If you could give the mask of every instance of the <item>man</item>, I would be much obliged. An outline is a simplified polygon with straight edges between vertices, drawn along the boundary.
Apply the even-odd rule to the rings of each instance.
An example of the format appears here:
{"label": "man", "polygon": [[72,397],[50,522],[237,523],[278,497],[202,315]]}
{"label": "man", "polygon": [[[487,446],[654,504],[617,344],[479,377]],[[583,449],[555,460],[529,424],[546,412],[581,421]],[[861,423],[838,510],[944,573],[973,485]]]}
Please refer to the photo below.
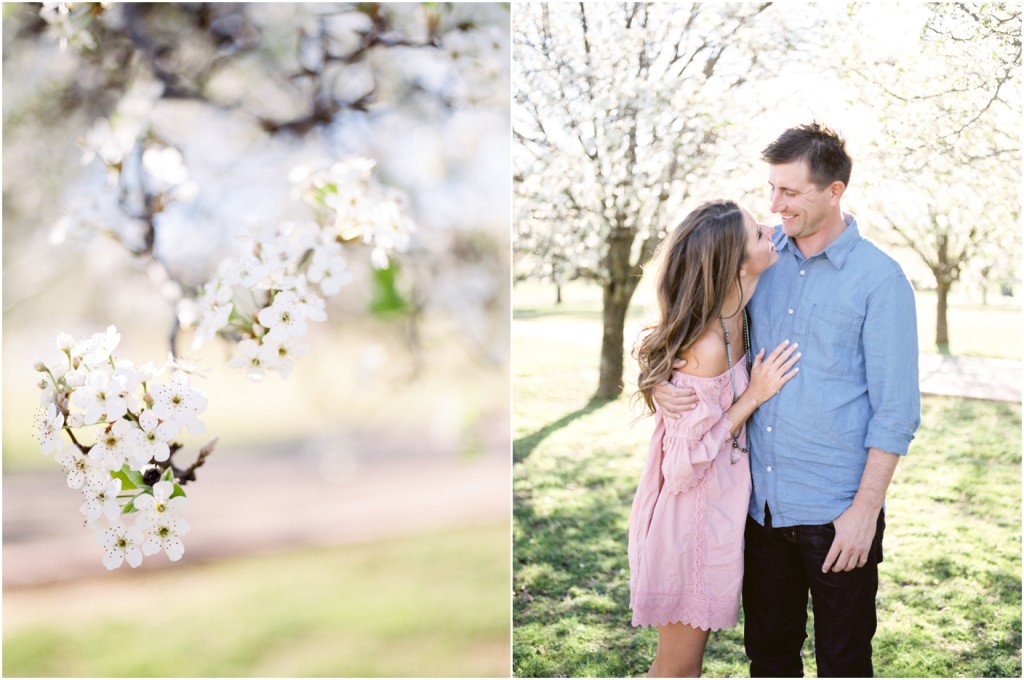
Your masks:
{"label": "man", "polygon": [[[771,211],[781,217],[781,228],[773,238],[780,260],[763,274],[750,306],[753,349],[776,347],[783,339],[798,343],[803,354],[798,375],[755,413],[748,424],[753,486],[745,534],[744,637],[753,677],[799,677],[804,673],[800,653],[804,639],[808,590],[813,603],[817,668],[820,677],[867,677],[872,675],[871,642],[876,626],[875,600],[884,526],[883,499],[900,457],[905,455],[920,421],[916,319],[913,289],[897,263],[860,235],[856,220],[839,208],[853,165],[840,135],[817,123],[788,129],[761,153],[769,168]],[[656,400],[668,410],[688,399],[667,383],[655,390]]]}

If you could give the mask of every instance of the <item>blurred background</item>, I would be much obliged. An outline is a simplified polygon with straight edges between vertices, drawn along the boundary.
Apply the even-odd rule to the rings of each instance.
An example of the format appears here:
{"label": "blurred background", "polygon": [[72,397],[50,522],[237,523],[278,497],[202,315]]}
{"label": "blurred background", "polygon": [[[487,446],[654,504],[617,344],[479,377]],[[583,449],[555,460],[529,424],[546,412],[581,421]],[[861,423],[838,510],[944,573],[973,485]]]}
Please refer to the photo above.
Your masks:
{"label": "blurred background", "polygon": [[[3,11],[3,671],[5,676],[507,676],[510,662],[509,536],[509,7],[504,4],[253,3],[209,4],[5,3]],[[177,316],[222,258],[236,252],[238,231],[302,217],[289,178],[352,154],[373,158],[379,183],[404,191],[415,230],[385,270],[372,268],[367,251],[348,256],[355,280],[328,301],[328,322],[309,325],[310,350],[285,381],[272,374],[259,384],[225,365],[235,348],[220,339],[192,353],[189,331],[179,332],[178,350],[205,371],[193,381],[210,399],[203,421],[221,443],[190,485],[185,559],[171,567],[163,554],[146,559],[141,568],[108,572],[76,509],[81,501],[35,440],[38,395],[32,364],[52,354],[59,331],[82,337],[114,324],[123,337],[115,355],[140,363],[166,357]],[[186,458],[206,440],[186,437]]]}

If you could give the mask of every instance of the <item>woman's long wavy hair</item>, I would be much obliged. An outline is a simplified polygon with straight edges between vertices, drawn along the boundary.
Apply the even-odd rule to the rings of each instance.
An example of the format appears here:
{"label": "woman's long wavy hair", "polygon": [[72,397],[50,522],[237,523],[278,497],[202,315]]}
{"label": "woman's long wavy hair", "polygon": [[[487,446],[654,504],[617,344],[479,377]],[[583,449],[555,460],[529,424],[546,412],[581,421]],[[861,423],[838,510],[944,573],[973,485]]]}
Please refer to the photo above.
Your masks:
{"label": "woman's long wavy hair", "polygon": [[[740,269],[746,257],[746,232],[743,213],[735,201],[717,200],[704,203],[687,215],[659,246],[656,256],[658,264],[656,287],[660,317],[657,323],[649,324],[643,328],[632,353],[641,368],[637,396],[641,396],[650,412],[654,412],[653,387],[671,376],[673,363],[723,315],[724,301],[738,281]],[[729,315],[738,310],[724,310]]]}

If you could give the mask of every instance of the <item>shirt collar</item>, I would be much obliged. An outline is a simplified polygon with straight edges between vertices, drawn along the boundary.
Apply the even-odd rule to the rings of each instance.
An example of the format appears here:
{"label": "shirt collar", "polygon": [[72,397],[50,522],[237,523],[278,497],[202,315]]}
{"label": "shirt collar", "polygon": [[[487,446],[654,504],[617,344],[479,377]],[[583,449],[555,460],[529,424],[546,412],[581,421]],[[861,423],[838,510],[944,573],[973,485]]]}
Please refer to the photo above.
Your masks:
{"label": "shirt collar", "polygon": [[[837,269],[841,269],[847,258],[861,238],[855,216],[844,212],[844,220],[847,226],[837,239],[830,244],[820,255],[826,257]],[[805,259],[793,239],[784,234],[780,225],[777,229],[777,236],[776,251],[783,252],[789,250],[801,260]]]}

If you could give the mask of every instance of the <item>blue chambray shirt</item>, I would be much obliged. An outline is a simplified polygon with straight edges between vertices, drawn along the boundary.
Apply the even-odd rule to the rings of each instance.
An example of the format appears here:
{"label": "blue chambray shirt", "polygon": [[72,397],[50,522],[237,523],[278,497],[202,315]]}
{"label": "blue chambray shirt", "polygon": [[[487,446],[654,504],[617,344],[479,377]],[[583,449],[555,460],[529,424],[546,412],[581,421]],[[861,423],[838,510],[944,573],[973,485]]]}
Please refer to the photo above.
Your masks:
{"label": "blue chambray shirt", "polygon": [[763,526],[767,502],[774,526],[819,525],[833,521],[853,503],[871,447],[904,456],[920,422],[917,328],[913,289],[898,263],[860,235],[855,218],[844,214],[847,226],[843,233],[821,253],[805,259],[794,242],[778,229],[773,239],[779,256],[776,264],[763,273],[750,304],[752,351],[771,350],[784,340],[800,343],[799,372],[780,392],[757,409],[748,423],[753,491],[748,512]]}

